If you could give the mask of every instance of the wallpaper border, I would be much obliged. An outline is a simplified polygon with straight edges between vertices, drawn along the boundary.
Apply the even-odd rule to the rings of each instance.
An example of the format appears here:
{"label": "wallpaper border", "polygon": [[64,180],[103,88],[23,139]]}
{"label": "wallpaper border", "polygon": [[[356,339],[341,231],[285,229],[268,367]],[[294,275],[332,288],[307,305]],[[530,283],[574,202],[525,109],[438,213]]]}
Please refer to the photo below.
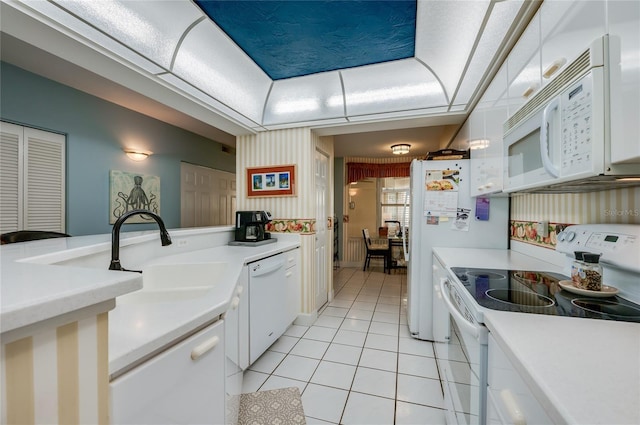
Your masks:
{"label": "wallpaper border", "polygon": [[550,249],[555,249],[557,240],[556,239],[556,235],[562,231],[566,227],[571,224],[566,223],[549,223],[548,227],[549,235],[543,239],[538,233],[537,228],[537,221],[510,220],[510,239]]}

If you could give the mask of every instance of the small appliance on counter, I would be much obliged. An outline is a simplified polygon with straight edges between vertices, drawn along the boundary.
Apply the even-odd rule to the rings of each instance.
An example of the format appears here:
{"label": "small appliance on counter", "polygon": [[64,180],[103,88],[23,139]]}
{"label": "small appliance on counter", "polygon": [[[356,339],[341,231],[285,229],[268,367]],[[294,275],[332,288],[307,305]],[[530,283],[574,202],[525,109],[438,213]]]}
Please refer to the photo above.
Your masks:
{"label": "small appliance on counter", "polygon": [[256,246],[271,243],[275,243],[277,239],[271,238],[271,233],[266,231],[266,224],[271,221],[271,214],[266,211],[236,211],[235,240],[230,242],[229,245],[240,246]]}

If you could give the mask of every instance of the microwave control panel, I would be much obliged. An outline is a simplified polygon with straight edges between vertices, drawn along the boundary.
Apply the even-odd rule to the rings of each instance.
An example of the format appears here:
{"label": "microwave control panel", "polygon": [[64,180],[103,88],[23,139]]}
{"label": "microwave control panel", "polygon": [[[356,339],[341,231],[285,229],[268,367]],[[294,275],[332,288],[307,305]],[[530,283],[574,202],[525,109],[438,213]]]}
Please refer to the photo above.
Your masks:
{"label": "microwave control panel", "polygon": [[591,72],[562,93],[560,102],[561,132],[560,175],[570,175],[579,173],[592,167],[592,113],[592,94],[593,88]]}

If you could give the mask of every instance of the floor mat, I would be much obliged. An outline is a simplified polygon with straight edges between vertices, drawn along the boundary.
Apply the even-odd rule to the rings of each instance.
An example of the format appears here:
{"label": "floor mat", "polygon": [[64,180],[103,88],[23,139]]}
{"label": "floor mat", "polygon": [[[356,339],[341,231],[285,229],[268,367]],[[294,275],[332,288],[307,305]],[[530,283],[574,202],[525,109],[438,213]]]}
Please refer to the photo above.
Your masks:
{"label": "floor mat", "polygon": [[241,395],[240,403],[238,425],[286,425],[290,424],[294,425],[302,425],[306,424],[300,393],[296,386],[287,388],[249,393]]}

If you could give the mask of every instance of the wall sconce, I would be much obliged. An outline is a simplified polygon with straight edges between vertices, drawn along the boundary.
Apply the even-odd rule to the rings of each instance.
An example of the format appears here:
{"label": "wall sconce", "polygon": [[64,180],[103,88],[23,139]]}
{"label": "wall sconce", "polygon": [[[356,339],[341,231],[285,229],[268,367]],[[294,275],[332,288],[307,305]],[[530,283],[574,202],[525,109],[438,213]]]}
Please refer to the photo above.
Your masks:
{"label": "wall sconce", "polygon": [[485,149],[489,147],[490,143],[490,141],[486,139],[477,139],[469,141],[469,148],[473,150]]}
{"label": "wall sconce", "polygon": [[395,155],[402,155],[407,154],[409,153],[410,145],[408,144],[397,144],[391,146],[392,153]]}
{"label": "wall sconce", "polygon": [[148,158],[152,153],[153,152],[139,150],[131,149],[124,149],[124,151],[128,157],[134,161],[142,161]]}

